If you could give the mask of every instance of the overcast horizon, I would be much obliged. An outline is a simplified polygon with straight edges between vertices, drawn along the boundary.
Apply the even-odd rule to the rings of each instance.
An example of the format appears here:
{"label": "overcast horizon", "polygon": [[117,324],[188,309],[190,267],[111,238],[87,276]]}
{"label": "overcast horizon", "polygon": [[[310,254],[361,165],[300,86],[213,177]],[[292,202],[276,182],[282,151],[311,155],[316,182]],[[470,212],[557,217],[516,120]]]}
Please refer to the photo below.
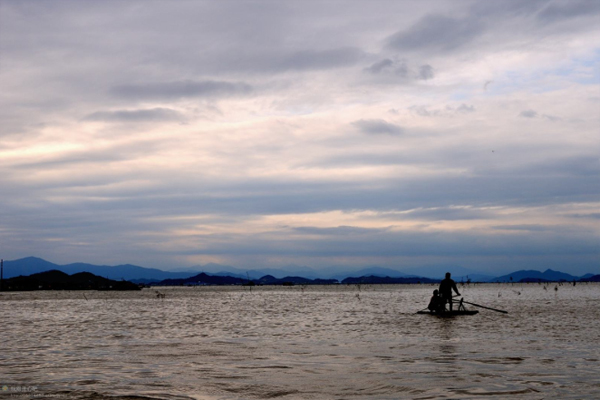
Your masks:
{"label": "overcast horizon", "polygon": [[237,1],[0,1],[0,257],[6,260],[35,256],[59,264],[82,262],[102,265],[131,264],[174,271],[212,262],[242,268],[279,268],[293,264],[317,269],[356,268],[373,265],[399,270],[430,265],[455,265],[495,276],[521,269],[555,269],[575,275],[600,272],[600,1]]}

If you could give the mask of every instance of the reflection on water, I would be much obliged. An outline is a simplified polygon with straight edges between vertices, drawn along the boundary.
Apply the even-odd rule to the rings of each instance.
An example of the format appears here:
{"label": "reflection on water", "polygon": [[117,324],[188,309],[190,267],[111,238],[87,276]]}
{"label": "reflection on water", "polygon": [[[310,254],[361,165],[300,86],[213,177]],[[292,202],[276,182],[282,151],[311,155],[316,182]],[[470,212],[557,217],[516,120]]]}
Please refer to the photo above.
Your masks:
{"label": "reflection on water", "polygon": [[369,399],[498,398],[516,395],[520,398],[600,398],[600,355],[597,349],[600,338],[600,287],[596,284],[564,285],[550,291],[537,284],[493,285],[489,284],[461,288],[466,300],[510,311],[507,315],[485,310],[476,315],[447,318],[413,314],[427,305],[432,286],[424,285],[361,286],[360,297],[356,286],[254,288],[228,287],[164,288],[165,299],[157,298],[154,290],[131,293],[73,292],[1,293],[0,316],[2,323],[0,371],[0,397],[20,387],[22,397],[60,396],[68,398],[138,397],[186,399],[286,398],[291,399],[365,398]]}
{"label": "reflection on water", "polygon": [[455,334],[453,329],[454,321],[448,318],[438,318],[440,325],[439,331],[440,341],[439,345],[440,361],[441,362],[449,364],[455,364],[457,360],[457,348],[453,341],[455,338]]}

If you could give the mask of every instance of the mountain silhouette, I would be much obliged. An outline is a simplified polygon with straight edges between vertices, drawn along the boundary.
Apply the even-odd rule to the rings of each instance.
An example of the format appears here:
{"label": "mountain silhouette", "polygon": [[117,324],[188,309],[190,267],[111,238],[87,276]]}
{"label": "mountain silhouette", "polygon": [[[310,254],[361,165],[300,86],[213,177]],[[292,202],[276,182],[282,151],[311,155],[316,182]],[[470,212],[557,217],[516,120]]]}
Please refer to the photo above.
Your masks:
{"label": "mountain silhouette", "polygon": [[75,263],[64,265],[58,265],[36,257],[27,257],[21,259],[9,261],[4,261],[4,278],[9,278],[21,275],[29,275],[51,270],[61,271],[69,275],[81,272],[89,272],[109,279],[118,280],[124,280],[145,279],[155,281],[171,278],[183,278],[191,276],[198,272],[173,272],[150,268],[146,268],[129,264],[113,266],[101,266],[84,263]]}
{"label": "mountain silhouette", "polygon": [[88,272],[82,272],[70,275],[58,270],[52,270],[25,276],[20,276],[2,280],[2,291],[20,291],[43,290],[140,290],[139,286],[133,283],[126,281],[116,281],[97,276]]}
{"label": "mountain silhouette", "polygon": [[586,274],[587,275],[583,277],[579,280],[581,281],[588,282],[600,282],[600,274],[589,276],[592,274]]}
{"label": "mountain silhouette", "polygon": [[572,281],[579,280],[580,278],[569,274],[548,269],[546,271],[542,272],[534,270],[521,270],[492,279],[491,282],[516,282],[527,281],[531,282],[538,281]]}
{"label": "mountain silhouette", "polygon": [[[191,284],[199,281],[198,276],[200,272],[205,274],[204,280],[219,282],[213,284],[229,284],[224,282],[238,282],[230,284],[242,284],[249,279],[258,284],[280,284],[284,282],[299,284],[313,284],[317,283],[328,284],[336,280],[340,282],[348,278],[375,281],[379,278],[414,278],[413,282],[439,281],[447,270],[452,273],[452,278],[457,282],[512,282],[518,282],[524,279],[530,281],[570,281],[590,278],[595,274],[587,274],[581,277],[549,269],[543,272],[532,270],[520,270],[494,278],[460,266],[442,265],[406,269],[402,272],[389,268],[371,266],[356,270],[344,270],[338,267],[317,270],[302,266],[289,265],[288,268],[298,268],[298,270],[288,270],[268,268],[245,270],[218,264],[192,267],[193,270],[175,272],[126,264],[114,266],[96,265],[85,263],[76,263],[60,265],[35,257],[28,257],[4,262],[4,278],[10,278],[22,275],[30,275],[51,270],[61,271],[70,275],[82,272],[89,272],[95,275],[114,280],[127,280],[137,283],[152,284],[173,279],[173,284]],[[210,278],[207,276],[238,279],[234,280]],[[191,278],[187,283],[179,281]]]}
{"label": "mountain silhouette", "polygon": [[165,286],[198,285],[253,285],[257,284],[266,285],[281,285],[286,284],[290,285],[298,284],[302,285],[319,284],[334,284],[339,282],[333,279],[329,280],[321,279],[311,279],[300,277],[294,277],[290,276],[279,279],[271,275],[267,275],[255,280],[250,280],[241,278],[226,276],[211,275],[204,273],[202,273],[195,276],[183,279],[167,279],[154,284],[156,285]]}

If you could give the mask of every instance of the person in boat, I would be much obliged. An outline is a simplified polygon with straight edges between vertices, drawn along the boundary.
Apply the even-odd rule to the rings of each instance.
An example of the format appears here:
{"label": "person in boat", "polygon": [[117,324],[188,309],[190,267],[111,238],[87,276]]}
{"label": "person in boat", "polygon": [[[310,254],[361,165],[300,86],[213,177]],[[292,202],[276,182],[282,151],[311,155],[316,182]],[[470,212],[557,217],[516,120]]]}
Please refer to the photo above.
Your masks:
{"label": "person in boat", "polygon": [[440,313],[445,311],[445,304],[444,304],[442,299],[439,295],[439,291],[438,290],[434,290],[428,306],[428,309],[433,313]]}
{"label": "person in boat", "polygon": [[460,295],[456,285],[455,281],[451,279],[451,275],[449,271],[445,275],[445,279],[441,281],[439,288],[439,292],[442,300],[442,304],[445,308],[445,303],[449,303],[449,311],[452,311],[452,289],[459,297]]}

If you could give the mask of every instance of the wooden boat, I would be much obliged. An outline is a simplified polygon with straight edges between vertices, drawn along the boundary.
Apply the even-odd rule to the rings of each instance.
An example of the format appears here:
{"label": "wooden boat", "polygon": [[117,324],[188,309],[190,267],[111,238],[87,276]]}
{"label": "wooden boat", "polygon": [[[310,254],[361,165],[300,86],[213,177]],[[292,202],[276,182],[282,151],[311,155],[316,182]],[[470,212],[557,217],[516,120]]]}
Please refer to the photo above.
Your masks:
{"label": "wooden boat", "polygon": [[433,315],[441,317],[448,317],[462,315],[473,315],[478,314],[479,310],[454,310],[450,311],[446,311],[441,313],[436,313],[428,311],[418,311],[417,314],[424,314]]}
{"label": "wooden boat", "polygon": [[[460,301],[454,300],[453,302],[459,307],[451,311],[446,309],[442,312],[433,312],[426,310],[418,311],[417,314],[428,314],[437,316],[442,317],[449,317],[461,315],[474,315],[478,313],[478,310],[467,310],[464,306],[464,302],[462,297]],[[468,304],[473,304],[472,302]]]}
{"label": "wooden boat", "polygon": [[478,314],[479,311],[475,310],[467,310],[463,304],[469,304],[478,307],[502,313],[507,314],[509,313],[507,311],[493,308],[465,301],[461,297],[461,301],[453,300],[453,303],[458,306],[457,309],[451,310],[453,311],[445,310],[442,312],[432,312],[428,310],[422,310],[417,312],[416,314],[426,314],[433,315],[441,317],[449,317],[461,315],[473,315]]}

